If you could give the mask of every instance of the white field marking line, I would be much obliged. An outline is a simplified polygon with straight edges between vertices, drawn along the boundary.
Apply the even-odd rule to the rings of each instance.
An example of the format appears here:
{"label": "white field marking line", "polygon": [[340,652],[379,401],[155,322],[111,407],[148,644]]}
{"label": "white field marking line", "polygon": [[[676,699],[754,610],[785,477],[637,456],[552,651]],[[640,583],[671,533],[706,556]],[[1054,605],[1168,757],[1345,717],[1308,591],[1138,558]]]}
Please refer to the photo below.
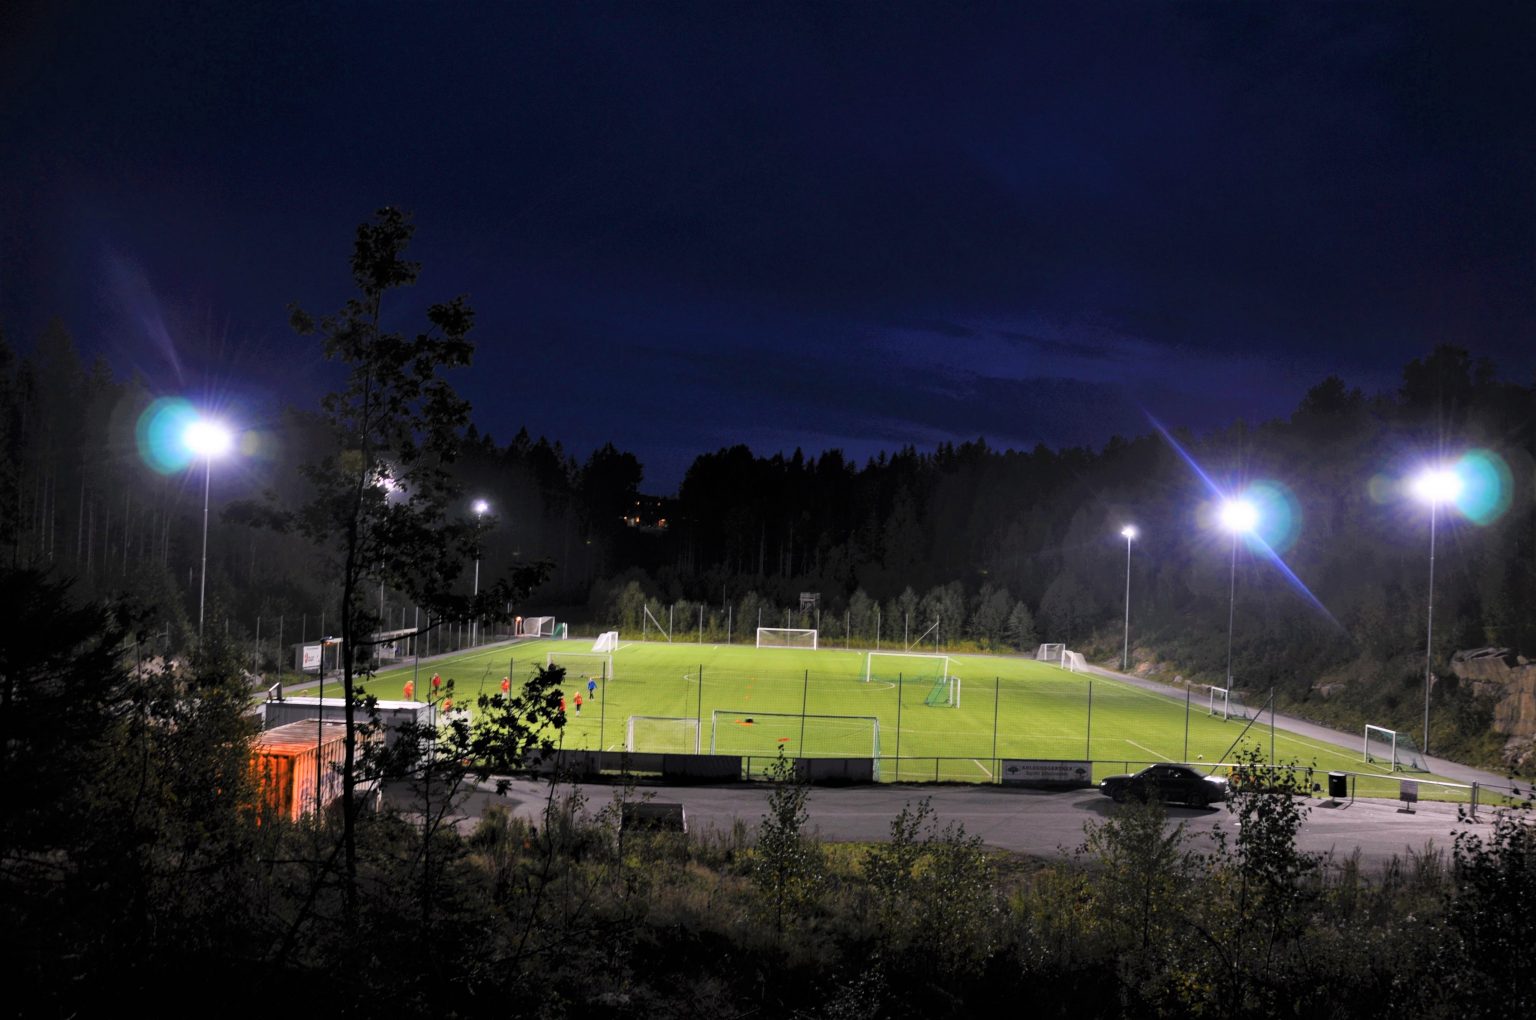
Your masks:
{"label": "white field marking line", "polygon": [[989,779],[994,778],[993,774],[981,763],[979,759],[972,758],[971,760],[976,764],[987,777]]}
{"label": "white field marking line", "polygon": [[1159,753],[1148,747],[1128,738],[1123,738],[1128,743],[1149,753],[1161,758],[1165,761],[1172,761],[1173,759]]}
{"label": "white field marking line", "polygon": [[897,685],[894,683],[883,681],[867,681],[860,684],[871,690],[888,690],[895,689]]}

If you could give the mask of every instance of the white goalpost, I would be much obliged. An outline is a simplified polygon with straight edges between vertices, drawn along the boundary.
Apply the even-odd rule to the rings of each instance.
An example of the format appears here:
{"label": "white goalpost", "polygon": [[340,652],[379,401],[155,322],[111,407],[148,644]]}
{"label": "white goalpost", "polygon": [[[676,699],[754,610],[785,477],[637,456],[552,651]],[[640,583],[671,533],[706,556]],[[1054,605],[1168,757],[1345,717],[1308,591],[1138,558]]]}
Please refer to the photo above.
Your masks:
{"label": "white goalpost", "polygon": [[1037,649],[1034,659],[1057,665],[1063,665],[1062,661],[1066,649],[1064,644],[1058,643],[1043,643]]}
{"label": "white goalpost", "polygon": [[781,648],[814,649],[818,647],[818,631],[814,629],[772,628],[758,627],[757,632],[756,648]]}
{"label": "white goalpost", "polygon": [[523,617],[518,625],[517,636],[524,637],[554,637],[556,621],[554,616]]}
{"label": "white goalpost", "polygon": [[1237,719],[1246,721],[1256,719],[1259,713],[1258,709],[1249,706],[1235,688],[1227,688],[1211,685],[1209,689],[1208,715],[1225,720]]}
{"label": "white goalpost", "polygon": [[654,753],[699,753],[701,749],[699,719],[692,717],[635,716],[628,717],[626,728],[625,750],[629,752]]}
{"label": "white goalpost", "polygon": [[1061,667],[1072,673],[1087,672],[1087,662],[1082,653],[1070,650],[1063,650]]}
{"label": "white goalpost", "polygon": [[615,630],[602,633],[593,644],[591,651],[595,653],[610,653],[617,650],[619,641],[619,632]]}
{"label": "white goalpost", "polygon": [[1421,753],[1408,733],[1367,724],[1364,729],[1364,741],[1363,758],[1365,762],[1387,765],[1392,771],[1408,771],[1427,772],[1428,770]]}
{"label": "white goalpost", "polygon": [[552,651],[546,655],[546,668],[553,665],[565,667],[568,676],[606,680],[613,680],[613,658],[611,654]]}

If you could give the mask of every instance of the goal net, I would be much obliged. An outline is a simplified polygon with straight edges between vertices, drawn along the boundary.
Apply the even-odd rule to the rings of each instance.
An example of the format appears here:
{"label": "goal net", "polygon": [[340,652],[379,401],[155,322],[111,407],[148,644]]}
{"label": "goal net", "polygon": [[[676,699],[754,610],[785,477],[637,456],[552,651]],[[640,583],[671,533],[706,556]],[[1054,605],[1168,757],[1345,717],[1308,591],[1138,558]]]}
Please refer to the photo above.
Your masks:
{"label": "goal net", "polygon": [[1058,643],[1040,644],[1035,655],[1036,660],[1060,665],[1065,651],[1065,645]]}
{"label": "goal net", "polygon": [[757,648],[783,648],[816,649],[818,632],[814,629],[768,628],[758,627],[757,632]]}
{"label": "goal net", "polygon": [[555,618],[551,616],[523,617],[518,625],[517,636],[528,637],[553,636],[555,632]]}
{"label": "goal net", "polygon": [[594,643],[591,650],[594,653],[610,653],[617,650],[619,636],[618,631],[609,631],[601,634]]}
{"label": "goal net", "polygon": [[1061,666],[1070,672],[1087,672],[1087,662],[1082,653],[1070,650],[1063,650]]}
{"label": "goal net", "polygon": [[710,754],[774,756],[782,749],[789,757],[870,757],[878,759],[880,752],[880,730],[878,718],[871,716],[813,715],[735,710],[714,710],[712,714]]}
{"label": "goal net", "polygon": [[1387,766],[1393,771],[1405,771],[1428,772],[1421,753],[1408,733],[1367,724],[1364,731],[1364,762]]}
{"label": "goal net", "polygon": [[605,680],[613,678],[613,666],[612,655],[608,654],[550,651],[546,657],[546,667],[557,665],[565,669],[568,677]]}
{"label": "goal net", "polygon": [[1225,720],[1252,720],[1258,717],[1258,710],[1248,706],[1240,693],[1235,689],[1212,686],[1209,689],[1208,715]]}
{"label": "goal net", "polygon": [[925,653],[869,652],[866,657],[866,670],[865,681],[884,681],[894,683],[900,678],[904,682],[922,683],[926,682],[935,683],[946,680],[949,676],[950,659],[948,655]]}
{"label": "goal net", "polygon": [[694,754],[700,751],[700,731],[698,718],[687,717],[629,716],[626,728],[625,750],[630,752],[675,753]]}
{"label": "goal net", "polygon": [[932,707],[947,707],[958,708],[960,704],[961,678],[956,675],[936,679],[925,699],[925,704]]}

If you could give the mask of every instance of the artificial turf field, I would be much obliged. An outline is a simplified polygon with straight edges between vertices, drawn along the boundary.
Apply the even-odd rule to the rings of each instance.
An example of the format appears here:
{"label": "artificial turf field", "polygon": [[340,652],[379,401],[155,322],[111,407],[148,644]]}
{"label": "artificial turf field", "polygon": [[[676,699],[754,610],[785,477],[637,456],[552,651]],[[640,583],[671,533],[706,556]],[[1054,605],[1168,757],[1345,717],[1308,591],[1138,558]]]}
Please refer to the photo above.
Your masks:
{"label": "artificial turf field", "polygon": [[[634,751],[693,752],[695,736],[692,723],[645,721],[698,719],[698,749],[750,757],[749,770],[760,773],[781,746],[789,756],[869,756],[874,750],[877,718],[881,779],[986,782],[995,779],[1001,758],[1093,760],[1095,779],[1162,761],[1226,762],[1246,722],[1211,717],[1204,689],[1196,689],[1188,704],[1114,680],[1070,672],[1020,656],[949,655],[948,673],[960,677],[959,707],[928,705],[940,668],[936,659],[877,652],[870,680],[865,681],[867,652],[836,649],[760,649],[743,645],[625,642],[611,655],[612,673],[605,677],[604,657],[590,655],[591,639],[544,639],[492,646],[380,672],[366,687],[382,699],[399,698],[404,681],[416,675],[418,696],[424,696],[432,672],[453,680],[455,706],[472,710],[478,695],[495,693],[508,673],[516,686],[544,664],[549,653],[566,660],[567,724],[559,742],[567,749],[625,750],[629,718],[638,716]],[[1399,778],[1353,751],[1276,729],[1273,741],[1275,761],[1360,774],[1358,796],[1397,797]],[[1271,736],[1267,716],[1250,726],[1242,743],[1270,752]],[[1464,799],[1462,793],[1425,786],[1424,799]],[[577,690],[587,700],[578,716],[573,707]],[[597,681],[595,697],[587,698],[588,677]]]}

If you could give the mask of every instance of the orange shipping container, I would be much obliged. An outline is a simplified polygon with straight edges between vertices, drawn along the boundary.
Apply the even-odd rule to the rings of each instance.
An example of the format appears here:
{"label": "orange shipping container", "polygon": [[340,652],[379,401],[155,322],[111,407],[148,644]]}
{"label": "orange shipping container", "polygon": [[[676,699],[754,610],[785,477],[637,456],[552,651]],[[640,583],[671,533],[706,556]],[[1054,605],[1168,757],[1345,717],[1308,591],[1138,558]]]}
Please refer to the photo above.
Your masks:
{"label": "orange shipping container", "polygon": [[251,764],[258,793],[258,816],[263,819],[281,817],[296,821],[304,814],[326,806],[340,797],[342,784],[340,770],[345,751],[345,728],[343,723],[309,720],[284,725],[259,733],[253,744]]}

